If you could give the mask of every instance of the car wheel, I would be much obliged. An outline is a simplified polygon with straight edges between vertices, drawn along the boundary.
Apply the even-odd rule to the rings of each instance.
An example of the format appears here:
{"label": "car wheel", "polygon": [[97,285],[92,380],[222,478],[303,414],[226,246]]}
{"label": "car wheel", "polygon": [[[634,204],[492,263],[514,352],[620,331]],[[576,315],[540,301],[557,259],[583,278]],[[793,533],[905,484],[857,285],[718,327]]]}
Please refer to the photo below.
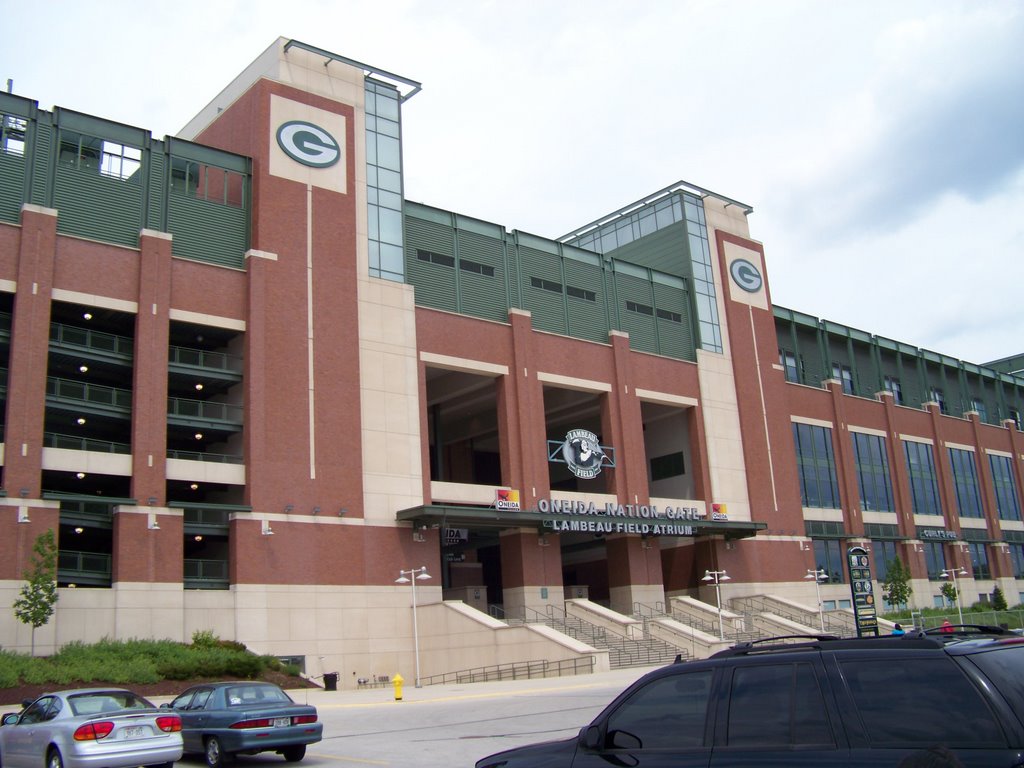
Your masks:
{"label": "car wheel", "polygon": [[54,746],[49,752],[47,758],[47,768],[63,768],[63,760],[60,751]]}
{"label": "car wheel", "polygon": [[[209,768],[221,768],[227,757],[227,756],[222,750],[219,739],[214,736],[206,738],[204,752],[205,762]],[[52,766],[47,768],[53,768]]]}
{"label": "car wheel", "polygon": [[289,762],[298,762],[302,760],[306,751],[306,745],[294,745],[285,748],[282,750],[282,754],[285,760]]}

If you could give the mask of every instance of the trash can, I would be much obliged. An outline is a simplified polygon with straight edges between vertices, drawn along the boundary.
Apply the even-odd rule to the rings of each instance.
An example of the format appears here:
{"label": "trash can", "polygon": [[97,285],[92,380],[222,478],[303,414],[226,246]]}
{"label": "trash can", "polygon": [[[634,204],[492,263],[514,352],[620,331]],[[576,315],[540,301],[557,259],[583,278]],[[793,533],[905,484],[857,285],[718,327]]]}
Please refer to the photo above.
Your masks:
{"label": "trash can", "polygon": [[339,675],[336,671],[335,673],[325,673],[323,676],[325,691],[336,691]]}

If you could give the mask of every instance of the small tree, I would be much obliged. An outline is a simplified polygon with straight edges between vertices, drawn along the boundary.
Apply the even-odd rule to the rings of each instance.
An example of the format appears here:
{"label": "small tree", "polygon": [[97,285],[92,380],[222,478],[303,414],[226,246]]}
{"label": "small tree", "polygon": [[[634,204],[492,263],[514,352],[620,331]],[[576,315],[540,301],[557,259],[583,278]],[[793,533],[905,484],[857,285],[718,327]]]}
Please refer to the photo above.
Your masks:
{"label": "small tree", "polygon": [[993,591],[992,596],[992,606],[995,611],[1005,611],[1009,608],[1003,592],[1000,587],[996,586]]}
{"label": "small tree", "polygon": [[883,595],[886,601],[895,608],[907,605],[913,592],[910,582],[911,574],[908,568],[903,563],[899,557],[887,562],[886,577],[882,583]]}
{"label": "small tree", "polygon": [[37,537],[33,549],[34,554],[32,568],[23,574],[26,584],[22,587],[19,598],[15,600],[13,606],[16,617],[23,623],[32,626],[31,641],[32,656],[34,653],[34,634],[36,629],[47,624],[54,611],[58,597],[56,582],[58,551],[53,529],[49,529]]}
{"label": "small tree", "polygon": [[941,588],[941,593],[950,605],[956,604],[958,594],[957,589],[952,582],[945,582]]}

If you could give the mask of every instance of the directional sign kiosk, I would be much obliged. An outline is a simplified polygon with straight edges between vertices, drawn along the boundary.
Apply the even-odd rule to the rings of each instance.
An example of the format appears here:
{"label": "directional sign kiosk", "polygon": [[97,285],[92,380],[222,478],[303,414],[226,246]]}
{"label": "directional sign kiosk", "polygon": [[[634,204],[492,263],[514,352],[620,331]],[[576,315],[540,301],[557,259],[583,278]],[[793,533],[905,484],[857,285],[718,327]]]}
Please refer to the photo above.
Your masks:
{"label": "directional sign kiosk", "polygon": [[867,550],[862,547],[855,546],[848,549],[848,561],[850,581],[858,637],[869,635],[879,636],[876,607],[873,591],[873,583]]}

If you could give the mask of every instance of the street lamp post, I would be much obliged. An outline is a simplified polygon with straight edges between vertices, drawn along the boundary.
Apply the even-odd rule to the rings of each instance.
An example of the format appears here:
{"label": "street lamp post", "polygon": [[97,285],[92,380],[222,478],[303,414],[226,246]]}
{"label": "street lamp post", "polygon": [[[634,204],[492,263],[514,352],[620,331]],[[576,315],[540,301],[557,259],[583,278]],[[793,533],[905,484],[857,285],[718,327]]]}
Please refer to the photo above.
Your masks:
{"label": "street lamp post", "polygon": [[956,599],[956,603],[958,611],[959,623],[963,625],[963,617],[959,590],[957,582],[957,576],[967,576],[968,574],[962,567],[943,570],[939,575],[943,578],[951,578]]}
{"label": "street lamp post", "polygon": [[715,586],[719,623],[720,639],[724,641],[724,625],[722,615],[722,606],[720,594],[720,581],[730,580],[730,578],[725,570],[717,571],[706,570],[705,575],[701,580],[706,582],[713,581]]}
{"label": "street lamp post", "polygon": [[421,688],[419,650],[417,616],[416,585],[416,580],[428,580],[432,577],[426,572],[426,566],[422,566],[418,568],[407,570],[400,570],[400,576],[395,583],[404,584],[411,584],[412,592],[412,605],[414,640],[415,668],[415,688]]}
{"label": "street lamp post", "polygon": [[803,578],[808,579],[814,579],[817,602],[821,631],[825,633],[825,627],[823,611],[823,606],[820,593],[820,584],[822,580],[828,580],[828,574],[822,569],[807,569],[807,575]]}

